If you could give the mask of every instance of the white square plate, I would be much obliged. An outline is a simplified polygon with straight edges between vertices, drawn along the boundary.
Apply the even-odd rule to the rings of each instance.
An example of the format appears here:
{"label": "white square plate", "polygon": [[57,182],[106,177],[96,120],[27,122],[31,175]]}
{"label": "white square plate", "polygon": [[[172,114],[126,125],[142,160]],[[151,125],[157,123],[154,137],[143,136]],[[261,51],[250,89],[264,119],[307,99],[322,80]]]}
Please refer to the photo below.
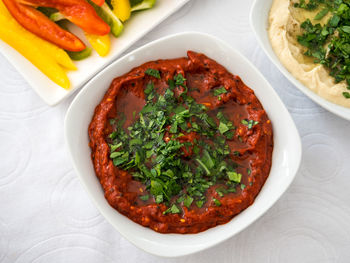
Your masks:
{"label": "white square plate", "polygon": [[67,91],[53,82],[34,66],[25,58],[15,50],[0,40],[0,51],[9,61],[23,76],[40,97],[48,104],[52,106],[56,105],[69,96],[75,91],[80,88],[98,72],[113,61],[128,48],[143,36],[189,1],[190,0],[158,0],[155,6],[151,9],[142,11],[132,15],[125,25],[124,30],[120,37],[116,38],[111,35],[111,49],[109,55],[105,57],[100,57],[95,51],[89,58],[74,62],[79,70],[73,71],[69,71],[68,76],[71,83],[71,88]]}
{"label": "white square plate", "polygon": [[292,82],[296,87],[313,101],[329,111],[345,119],[350,120],[350,109],[330,102],[321,97],[315,93],[305,86],[300,82],[286,69],[277,56],[274,52],[269,40],[268,31],[268,19],[273,0],[255,0],[252,7],[250,15],[250,20],[252,28],[260,45],[268,57],[290,82]]}
{"label": "white square plate", "polygon": [[[197,252],[215,245],[233,236],[254,222],[276,202],[286,190],[294,178],[299,166],[301,157],[301,144],[299,135],[290,115],[274,90],[254,66],[237,51],[217,38],[202,33],[183,33],[163,38],[148,44],[124,56],[110,65],[90,80],[74,99],[67,113],[65,121],[65,139],[76,171],[83,185],[102,215],[127,239],[138,247],[152,254],[168,257],[182,256]],[[102,188],[95,174],[90,155],[88,132],[88,126],[92,118],[95,108],[100,102],[113,79],[148,61],[159,59],[168,59],[186,56],[188,50],[204,53],[224,66],[232,73],[241,77],[248,86],[253,89],[265,108],[273,124],[274,142],[273,160],[270,174],[262,190],[253,204],[226,224],[218,226],[197,234],[161,234],[137,224],[121,214],[109,205],[105,198]]]}

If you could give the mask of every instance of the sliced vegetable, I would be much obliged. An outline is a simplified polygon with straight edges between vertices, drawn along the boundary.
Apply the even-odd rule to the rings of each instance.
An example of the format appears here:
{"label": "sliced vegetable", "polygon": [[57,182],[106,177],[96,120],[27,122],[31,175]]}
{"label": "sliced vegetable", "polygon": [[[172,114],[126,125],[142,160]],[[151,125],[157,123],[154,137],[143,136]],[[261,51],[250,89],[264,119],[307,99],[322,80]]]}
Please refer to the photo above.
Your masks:
{"label": "sliced vegetable", "polygon": [[9,12],[7,8],[1,0],[0,3],[0,12],[1,16],[2,16],[10,20],[14,19],[13,18],[12,16]]}
{"label": "sliced vegetable", "polygon": [[113,12],[110,8],[105,2],[101,7],[94,4],[90,1],[88,2],[93,6],[100,17],[109,25],[111,29],[111,33],[116,37],[118,37],[122,32],[124,27],[122,23],[119,19]]}
{"label": "sliced vegetable", "polygon": [[111,33],[116,37],[118,37],[121,33],[123,31],[123,27],[124,27],[122,23],[119,19],[113,12],[107,4],[108,3],[104,3],[101,7],[93,3],[92,1],[88,0],[88,2],[92,5],[99,16],[109,25],[111,29]]}
{"label": "sliced vegetable", "polygon": [[46,53],[42,52],[41,47],[36,45],[33,41],[29,40],[20,33],[17,30],[13,25],[13,23],[9,23],[9,20],[2,16],[0,16],[0,38],[5,42],[15,49],[31,62],[35,66],[47,76],[54,82],[67,90],[69,88],[70,84],[69,80],[65,72],[56,62],[52,57],[46,55]]}
{"label": "sliced vegetable", "polygon": [[85,35],[86,37],[89,42],[93,48],[99,55],[103,57],[107,55],[109,55],[108,54],[110,50],[110,39],[109,35],[101,36],[86,34]]}
{"label": "sliced vegetable", "polygon": [[135,6],[135,5],[139,4],[144,0],[129,0],[131,7]]}
{"label": "sliced vegetable", "polygon": [[105,35],[110,32],[110,28],[98,15],[94,9],[87,1],[83,0],[54,0],[56,1],[48,0],[18,0],[21,4],[29,5],[34,7],[38,6],[55,8],[61,12],[67,19],[81,28],[86,32],[90,34],[101,35]]}
{"label": "sliced vegetable", "polygon": [[55,21],[53,22],[59,21],[65,19],[66,19],[64,15],[63,14],[59,12],[54,12],[56,13],[53,13],[49,16],[50,20]]}
{"label": "sliced vegetable", "polygon": [[92,51],[92,49],[88,47],[86,48],[82,51],[78,52],[68,52],[68,54],[72,60],[73,60],[77,61],[82,60],[90,56]]}
{"label": "sliced vegetable", "polygon": [[64,49],[71,51],[82,51],[85,47],[84,43],[77,37],[69,32],[63,29],[49,19],[43,14],[35,9],[18,3],[14,0],[3,0],[3,2],[6,6],[8,10],[11,14],[17,21],[20,24],[25,28],[36,35]]}
{"label": "sliced vegetable", "polygon": [[120,20],[124,22],[130,18],[131,10],[130,4],[129,0],[111,0],[111,3],[113,8],[113,12]]}
{"label": "sliced vegetable", "polygon": [[155,5],[156,1],[157,0],[145,0],[140,3],[133,6],[132,5],[131,12],[143,10],[152,8]]}
{"label": "sliced vegetable", "polygon": [[10,26],[14,30],[30,41],[36,46],[40,47],[41,52],[45,53],[49,56],[53,57],[56,62],[67,69],[71,70],[75,70],[77,69],[73,62],[66,52],[62,49],[53,44],[46,41],[36,36],[30,32],[25,29],[19,24],[15,20],[8,11],[4,5],[0,0],[0,15],[7,18],[8,20],[6,24]]}
{"label": "sliced vegetable", "polygon": [[35,9],[37,10],[44,14],[45,16],[50,17],[51,15],[52,14],[57,12],[57,9],[48,7],[40,7],[40,6]]}
{"label": "sliced vegetable", "polygon": [[[85,35],[87,39],[93,48],[99,55],[103,57],[107,55],[109,53],[110,49],[110,38],[108,34],[103,36],[94,35],[86,33],[85,34]],[[78,54],[71,54],[75,61],[76,60],[80,60],[84,58],[85,58],[91,54],[91,50],[89,49],[85,49],[85,50]],[[58,21],[66,18],[59,12],[56,12],[50,16],[50,19],[54,21]]]}
{"label": "sliced vegetable", "polygon": [[100,6],[104,4],[105,2],[105,0],[92,0],[96,5]]}
{"label": "sliced vegetable", "polygon": [[[108,34],[103,36],[89,34],[85,32],[85,35],[87,39],[93,48],[99,55],[103,57],[107,55],[109,53],[110,49],[110,38]],[[91,55],[91,49],[85,49],[85,50],[78,54],[74,54],[74,51],[71,55],[74,59],[75,60],[80,60],[87,57]],[[56,22],[66,18],[60,12],[56,12],[50,16],[50,19]]]}

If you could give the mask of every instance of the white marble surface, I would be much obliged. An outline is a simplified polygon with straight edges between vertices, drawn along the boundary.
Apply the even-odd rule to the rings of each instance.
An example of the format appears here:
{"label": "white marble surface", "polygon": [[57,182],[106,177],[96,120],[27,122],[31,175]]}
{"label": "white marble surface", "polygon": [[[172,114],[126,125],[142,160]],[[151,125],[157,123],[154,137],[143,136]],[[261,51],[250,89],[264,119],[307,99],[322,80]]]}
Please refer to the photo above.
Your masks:
{"label": "white marble surface", "polygon": [[238,49],[259,68],[281,97],[295,120],[303,142],[303,158],[300,170],[293,184],[281,200],[259,220],[240,234],[215,247],[195,255],[174,259],[157,258],[136,248],[122,237],[104,219],[94,207],[81,186],[73,170],[64,144],[63,133],[63,118],[72,98],[53,108],[46,106],[8,62],[0,56],[0,249],[0,263],[46,262],[83,263],[118,262],[232,262],[238,263],[265,262],[317,262],[350,262],[350,154],[350,122],[341,119],[319,107],[303,95],[280,74],[259,48],[250,28],[248,18],[252,0],[193,0],[132,47],[136,47],[168,34],[191,30],[209,33],[219,37]]}

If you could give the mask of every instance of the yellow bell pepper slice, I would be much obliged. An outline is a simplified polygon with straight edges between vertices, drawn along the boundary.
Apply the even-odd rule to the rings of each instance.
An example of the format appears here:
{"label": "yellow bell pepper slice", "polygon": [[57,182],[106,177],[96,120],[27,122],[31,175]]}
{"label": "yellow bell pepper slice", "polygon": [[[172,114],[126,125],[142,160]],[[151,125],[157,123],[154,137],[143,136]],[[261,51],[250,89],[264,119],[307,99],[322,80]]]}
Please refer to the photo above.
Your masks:
{"label": "yellow bell pepper slice", "polygon": [[[65,68],[69,70],[77,70],[77,68],[72,60],[66,52],[62,49],[53,44],[42,39],[36,36],[23,28],[17,28],[17,26],[16,25],[16,29],[19,32],[27,39],[35,45],[39,47],[40,47],[41,52],[45,53],[46,55],[51,57],[60,65]],[[17,25],[20,26],[18,23]]]}
{"label": "yellow bell pepper slice", "polygon": [[1,0],[0,1],[0,16],[8,20],[5,25],[9,24],[12,30],[16,32],[21,35],[29,41],[33,43],[33,45],[40,47],[40,51],[47,54],[47,56],[53,57],[56,62],[67,69],[71,70],[75,70],[77,69],[73,62],[67,53],[62,49],[36,36],[22,27],[11,15],[8,11],[6,7]]}
{"label": "yellow bell pepper slice", "polygon": [[102,57],[103,57],[109,54],[111,44],[110,42],[110,38],[108,34],[103,36],[95,35],[93,35],[85,33],[85,35],[87,39],[91,45],[94,50]]}
{"label": "yellow bell pepper slice", "polygon": [[48,56],[42,51],[40,46],[38,46],[18,32],[16,27],[13,26],[13,23],[9,23],[9,20],[4,17],[0,15],[0,39],[1,39],[20,53],[26,58],[35,66],[54,82],[67,90],[69,88],[70,84],[69,80],[65,72],[56,62],[52,57]]}
{"label": "yellow bell pepper slice", "polygon": [[129,0],[111,0],[111,2],[113,9],[114,14],[123,22],[129,19],[130,17],[131,12],[131,8]]}
{"label": "yellow bell pepper slice", "polygon": [[0,14],[6,18],[11,19],[12,19],[12,17],[10,13],[9,12],[6,7],[1,0],[0,1]]}

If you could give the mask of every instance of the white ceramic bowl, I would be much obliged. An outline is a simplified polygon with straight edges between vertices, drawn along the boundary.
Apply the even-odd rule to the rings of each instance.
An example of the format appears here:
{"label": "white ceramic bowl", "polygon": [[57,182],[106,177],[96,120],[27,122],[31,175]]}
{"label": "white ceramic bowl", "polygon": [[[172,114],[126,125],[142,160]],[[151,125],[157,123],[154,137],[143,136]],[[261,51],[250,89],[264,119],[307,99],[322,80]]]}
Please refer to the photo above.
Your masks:
{"label": "white ceramic bowl", "polygon": [[286,69],[277,56],[274,52],[269,40],[267,29],[268,29],[268,20],[270,9],[272,5],[273,0],[255,0],[252,7],[250,15],[250,22],[253,30],[260,45],[266,54],[269,58],[275,65],[285,76],[289,81],[293,83],[296,87],[313,101],[329,111],[347,120],[350,120],[350,109],[330,102],[321,97],[315,93],[305,86],[300,82]]}
{"label": "white ceramic bowl", "polygon": [[[155,6],[151,9],[133,14],[130,19],[125,24],[123,33],[117,38],[111,36],[111,49],[109,53],[106,57],[101,57],[94,51],[89,58],[79,61],[75,61],[78,70],[67,72],[71,83],[71,87],[68,91],[53,82],[18,52],[0,40],[0,51],[27,81],[34,90],[48,105],[53,106],[59,103],[71,95],[82,86],[98,72],[113,61],[139,39],[188,2],[190,0],[158,0]],[[83,32],[77,26],[70,29],[82,39],[85,39]],[[89,42],[83,41],[87,44]]]}
{"label": "white ceramic bowl", "polygon": [[[150,253],[161,256],[170,257],[182,256],[197,252],[215,245],[233,236],[244,229],[256,220],[270,208],[281,196],[286,190],[294,178],[299,166],[301,157],[301,142],[296,128],[290,115],[274,90],[254,66],[237,51],[220,40],[214,37],[199,33],[182,33],[160,39],[146,45],[130,53],[111,64],[87,83],[73,101],[67,113],[65,121],[65,137],[75,169],[89,195],[104,217],[128,240],[138,247]],[[147,61],[185,56],[187,50],[201,52],[223,65],[232,73],[240,76],[245,83],[254,90],[267,112],[273,124],[274,142],[273,160],[270,174],[262,190],[256,199],[254,204],[234,218],[228,223],[197,234],[161,234],[139,225],[122,215],[110,206],[105,199],[103,191],[95,174],[90,155],[90,149],[88,145],[88,126],[92,118],[95,108],[99,103],[114,78],[125,73]]]}

